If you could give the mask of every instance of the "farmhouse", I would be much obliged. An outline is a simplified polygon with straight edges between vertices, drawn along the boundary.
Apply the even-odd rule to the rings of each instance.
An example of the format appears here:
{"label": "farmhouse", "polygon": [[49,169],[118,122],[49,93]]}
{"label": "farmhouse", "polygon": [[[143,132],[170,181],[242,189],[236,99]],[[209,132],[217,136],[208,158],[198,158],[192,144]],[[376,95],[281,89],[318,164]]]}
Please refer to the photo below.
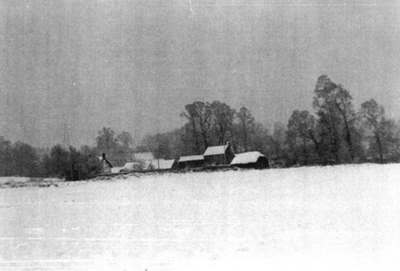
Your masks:
{"label": "farmhouse", "polygon": [[180,169],[195,168],[204,166],[204,159],[203,155],[192,155],[190,156],[181,156],[178,161],[178,168]]}
{"label": "farmhouse", "polygon": [[225,145],[216,146],[212,146],[208,147],[204,153],[204,158],[205,164],[208,166],[221,165],[229,165],[232,160],[234,157],[234,153],[231,146],[229,142]]}
{"label": "farmhouse", "polygon": [[237,154],[235,156],[231,163],[231,166],[234,166],[244,168],[252,168],[261,169],[268,168],[269,166],[268,159],[261,153],[257,151],[251,151],[253,152],[248,152]]}

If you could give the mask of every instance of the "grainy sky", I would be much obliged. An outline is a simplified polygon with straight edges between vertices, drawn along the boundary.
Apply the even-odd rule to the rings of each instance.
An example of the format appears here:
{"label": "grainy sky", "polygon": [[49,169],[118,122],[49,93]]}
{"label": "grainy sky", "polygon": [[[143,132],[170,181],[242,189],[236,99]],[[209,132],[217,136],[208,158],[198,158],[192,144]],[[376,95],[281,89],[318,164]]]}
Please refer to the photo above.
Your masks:
{"label": "grainy sky", "polygon": [[22,140],[38,146],[47,146],[64,141],[76,145],[93,144],[97,130],[107,125],[118,131],[127,130],[138,138],[148,133],[165,131],[180,126],[183,120],[179,116],[185,105],[195,100],[221,100],[237,108],[246,105],[262,123],[269,124],[278,121],[285,122],[294,109],[311,109],[313,90],[317,77],[325,73],[338,83],[342,83],[353,95],[357,106],[363,101],[373,97],[383,104],[390,116],[400,118],[400,1],[284,1],[256,0],[250,1],[228,0],[146,0],[140,1],[102,0],[0,0],[0,134],[12,140]]}

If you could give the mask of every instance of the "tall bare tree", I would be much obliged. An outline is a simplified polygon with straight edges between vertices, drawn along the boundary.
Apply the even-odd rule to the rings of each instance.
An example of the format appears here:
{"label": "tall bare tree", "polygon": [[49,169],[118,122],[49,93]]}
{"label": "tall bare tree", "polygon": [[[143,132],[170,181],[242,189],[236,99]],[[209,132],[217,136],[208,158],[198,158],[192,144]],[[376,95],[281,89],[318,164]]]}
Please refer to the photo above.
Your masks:
{"label": "tall bare tree", "polygon": [[218,144],[225,144],[227,139],[232,136],[232,131],[235,114],[235,110],[228,105],[219,101],[214,101],[210,104],[213,116],[213,120],[214,130],[216,135],[218,139]]}
{"label": "tall bare tree", "polygon": [[[189,122],[192,128],[193,137],[197,152],[201,153],[202,149],[204,149],[208,147],[209,143],[209,134],[211,130],[212,122],[212,112],[210,104],[198,101],[192,103],[185,106],[186,112],[181,113],[181,116],[184,116]],[[202,148],[198,138],[201,138],[203,146]]]}
{"label": "tall bare tree", "polygon": [[351,161],[353,161],[355,156],[354,144],[352,136],[353,128],[353,122],[355,119],[355,114],[352,103],[352,98],[349,92],[340,85],[336,84],[326,75],[323,75],[318,78],[314,92],[315,94],[313,104],[314,108],[317,110],[319,131],[321,132],[321,136],[324,140],[324,145],[327,145],[328,152],[332,153],[337,164],[340,160],[339,152],[341,147],[342,137],[347,145],[347,146]]}
{"label": "tall bare tree", "polygon": [[251,136],[255,131],[255,120],[253,116],[249,110],[245,107],[241,107],[237,113],[236,115],[239,122],[239,130],[242,146],[245,152],[249,149],[250,142],[248,141],[251,141]]}

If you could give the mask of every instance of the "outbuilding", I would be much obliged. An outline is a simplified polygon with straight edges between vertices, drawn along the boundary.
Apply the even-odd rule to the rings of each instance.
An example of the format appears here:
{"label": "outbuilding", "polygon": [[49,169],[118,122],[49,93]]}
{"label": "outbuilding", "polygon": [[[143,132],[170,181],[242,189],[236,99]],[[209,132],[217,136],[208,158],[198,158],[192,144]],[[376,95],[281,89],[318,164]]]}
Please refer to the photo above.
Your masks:
{"label": "outbuilding", "polygon": [[203,155],[191,155],[189,156],[181,156],[178,161],[178,168],[181,169],[196,168],[204,166],[204,159]]}
{"label": "outbuilding", "polygon": [[229,142],[225,145],[213,146],[208,147],[204,153],[204,158],[205,164],[208,166],[223,165],[229,165],[230,163],[234,157],[234,153],[232,149],[231,145]]}
{"label": "outbuilding", "polygon": [[248,152],[236,154],[234,158],[231,163],[231,167],[232,166],[243,168],[249,168],[262,169],[269,168],[269,165],[268,160],[265,155],[257,151],[251,151],[253,152]]}

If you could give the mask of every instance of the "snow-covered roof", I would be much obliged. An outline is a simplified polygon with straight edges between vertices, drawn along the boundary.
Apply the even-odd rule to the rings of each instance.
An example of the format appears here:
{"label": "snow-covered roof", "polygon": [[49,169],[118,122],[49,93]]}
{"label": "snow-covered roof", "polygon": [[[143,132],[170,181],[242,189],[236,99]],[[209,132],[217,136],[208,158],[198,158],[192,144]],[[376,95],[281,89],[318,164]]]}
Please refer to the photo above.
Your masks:
{"label": "snow-covered roof", "polygon": [[204,153],[204,156],[217,155],[224,154],[229,145],[227,144],[228,145],[212,146],[208,147]]}
{"label": "snow-covered roof", "polygon": [[155,159],[151,161],[150,166],[151,168],[158,169],[170,169],[172,168],[175,161],[176,160],[170,159],[172,160],[159,159]]}
{"label": "snow-covered roof", "polygon": [[179,162],[196,161],[204,160],[204,156],[202,155],[193,155],[189,156],[181,156],[178,161]]}
{"label": "snow-covered roof", "polygon": [[136,160],[144,161],[149,160],[153,160],[154,158],[153,154],[150,152],[142,152],[138,153],[134,153],[133,155]]}
{"label": "snow-covered roof", "polygon": [[244,164],[253,163],[257,162],[258,158],[261,157],[265,157],[263,154],[257,151],[253,151],[251,152],[247,152],[243,153],[235,154],[235,156],[231,163],[231,165],[238,164]]}

